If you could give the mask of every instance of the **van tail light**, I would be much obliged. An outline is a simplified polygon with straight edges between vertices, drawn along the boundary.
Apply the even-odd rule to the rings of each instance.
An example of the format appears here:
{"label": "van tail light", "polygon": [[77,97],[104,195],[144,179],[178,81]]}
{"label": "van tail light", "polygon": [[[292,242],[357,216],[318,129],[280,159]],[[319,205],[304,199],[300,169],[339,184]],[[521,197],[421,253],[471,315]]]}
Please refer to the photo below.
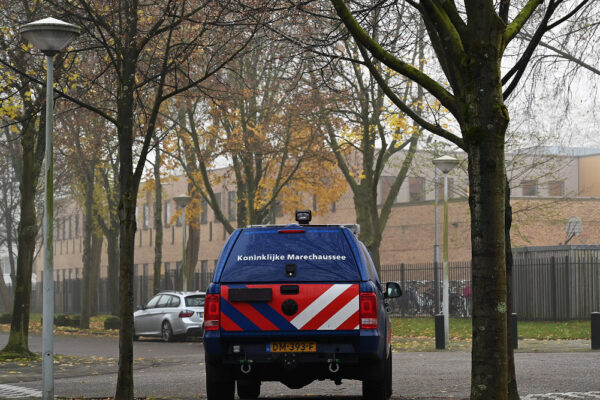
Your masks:
{"label": "van tail light", "polygon": [[204,308],[204,331],[216,331],[220,329],[220,294],[207,294],[206,296]]}
{"label": "van tail light", "polygon": [[377,298],[375,293],[368,292],[364,293],[360,293],[360,329],[377,329],[378,324],[377,305]]}
{"label": "van tail light", "polygon": [[194,315],[194,311],[188,310],[182,310],[179,314],[179,318],[188,318],[193,316]]}

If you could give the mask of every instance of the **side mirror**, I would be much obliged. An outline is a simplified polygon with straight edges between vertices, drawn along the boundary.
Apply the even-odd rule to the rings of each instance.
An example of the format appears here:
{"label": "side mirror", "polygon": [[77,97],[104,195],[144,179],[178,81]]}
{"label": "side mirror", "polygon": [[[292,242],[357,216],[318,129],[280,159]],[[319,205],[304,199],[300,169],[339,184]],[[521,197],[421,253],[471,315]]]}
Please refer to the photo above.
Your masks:
{"label": "side mirror", "polygon": [[144,310],[147,308],[143,305],[138,305],[137,308],[137,310]]}
{"label": "side mirror", "polygon": [[387,282],[386,285],[386,291],[384,295],[385,298],[396,298],[402,296],[402,291],[399,284],[395,282]]}

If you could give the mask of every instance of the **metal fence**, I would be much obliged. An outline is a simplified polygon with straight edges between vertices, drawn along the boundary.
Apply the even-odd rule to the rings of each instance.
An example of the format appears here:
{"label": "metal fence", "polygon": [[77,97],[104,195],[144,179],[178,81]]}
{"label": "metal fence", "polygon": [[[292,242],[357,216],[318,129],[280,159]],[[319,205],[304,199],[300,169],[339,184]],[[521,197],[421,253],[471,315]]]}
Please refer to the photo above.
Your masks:
{"label": "metal fence", "polygon": [[[55,313],[60,314],[78,314],[81,312],[83,279],[79,278],[58,280],[54,282]],[[145,304],[154,295],[153,284],[153,277],[148,275],[134,276],[133,284],[134,306]],[[96,296],[96,314],[110,314],[110,303],[108,283],[108,279],[104,278],[99,280]],[[212,279],[213,271],[205,273],[195,273],[192,281],[188,285],[190,291],[201,290],[205,290]],[[42,313],[42,283],[33,284],[31,302],[32,306],[31,308],[32,312]],[[179,278],[178,271],[170,271],[165,275],[161,276],[160,290],[174,290],[177,282]],[[3,309],[4,312],[10,311]]]}
{"label": "metal fence", "polygon": [[[600,311],[600,246],[559,246],[553,247],[514,249],[513,296],[513,311],[523,320],[552,320],[589,319],[591,312]],[[393,315],[428,317],[435,315],[435,271],[433,263],[425,264],[382,265],[381,278],[382,282],[393,281],[400,283],[404,296],[389,302]],[[450,262],[449,267],[449,309],[451,317],[470,317],[472,308],[471,293],[471,262]],[[59,280],[55,281],[55,313],[78,314],[81,310],[81,296],[82,278]],[[134,305],[144,304],[154,295],[152,276],[140,275],[134,277]],[[110,313],[110,303],[107,279],[101,279],[98,286],[96,313],[101,314]],[[195,274],[193,281],[189,284],[190,290],[205,290],[212,277],[212,272]],[[172,270],[161,277],[161,290],[174,289],[178,278],[178,270]],[[42,284],[35,284],[32,293],[32,312],[42,312]]]}
{"label": "metal fence", "polygon": [[516,311],[521,319],[562,320],[578,319],[583,320],[589,319],[592,312],[600,311],[600,246],[588,245],[586,246],[569,246],[537,247],[518,249],[513,250],[515,266],[513,277],[513,296]]}
{"label": "metal fence", "polygon": [[[435,268],[433,263],[426,264],[413,264],[383,265],[381,271],[381,278],[383,282],[393,281],[399,283],[403,291],[403,295],[399,298],[391,300],[389,304],[393,316],[432,316],[436,314]],[[471,317],[471,267],[470,262],[453,262],[448,264],[449,276],[449,312],[451,317]],[[443,302],[443,293],[439,289],[439,303]],[[437,276],[442,276],[440,271]],[[437,267],[441,270],[441,264]]]}

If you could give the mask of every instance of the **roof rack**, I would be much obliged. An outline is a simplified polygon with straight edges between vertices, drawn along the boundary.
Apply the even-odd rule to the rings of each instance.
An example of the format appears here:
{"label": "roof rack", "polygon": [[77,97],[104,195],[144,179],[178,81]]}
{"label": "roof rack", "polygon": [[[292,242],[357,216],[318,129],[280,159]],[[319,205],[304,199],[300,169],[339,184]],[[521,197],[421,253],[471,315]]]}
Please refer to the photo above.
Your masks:
{"label": "roof rack", "polygon": [[360,232],[360,224],[329,224],[317,225],[313,224],[307,225],[300,225],[294,223],[290,224],[269,224],[249,225],[245,228],[255,228],[278,227],[284,227],[294,225],[312,227],[341,227],[349,229],[353,234],[358,236]]}

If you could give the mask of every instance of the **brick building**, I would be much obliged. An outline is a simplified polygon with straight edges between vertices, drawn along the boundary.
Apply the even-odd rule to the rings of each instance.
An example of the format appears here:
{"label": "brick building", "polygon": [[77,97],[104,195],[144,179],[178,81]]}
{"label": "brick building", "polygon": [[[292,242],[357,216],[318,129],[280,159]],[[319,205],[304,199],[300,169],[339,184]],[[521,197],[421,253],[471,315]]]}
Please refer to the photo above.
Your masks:
{"label": "brick building", "polygon": [[[570,217],[577,217],[582,221],[583,234],[573,237],[568,244],[600,244],[600,150],[568,148],[538,148],[507,155],[507,171],[512,187],[511,193],[514,216],[512,239],[514,247],[555,245],[566,242],[566,223]],[[405,263],[432,262],[435,227],[434,218],[435,188],[433,183],[435,174],[429,153],[420,151],[397,197],[385,231],[381,252],[382,265]],[[79,208],[74,202],[63,199],[61,210],[55,217],[55,279],[60,280],[80,278],[82,261],[82,225],[83,217]],[[470,259],[469,213],[467,199],[465,155],[457,153],[456,157],[463,162],[449,174],[449,256],[451,261],[465,261]],[[176,209],[173,197],[186,192],[187,184],[183,178],[164,185],[163,206],[164,241],[162,273],[177,269],[182,259],[182,227],[180,221],[169,224]],[[151,201],[140,196],[138,207],[138,227],[135,251],[136,275],[151,276],[153,267],[154,253],[153,205]],[[225,229],[214,217],[209,208],[200,218],[200,249],[196,271],[211,271],[227,236]],[[326,210],[317,210],[313,218],[313,224],[355,223],[355,215],[351,192],[347,192]],[[235,193],[224,184],[219,195],[225,215],[234,218]],[[388,192],[393,171],[398,168],[399,160],[392,161],[382,177],[378,195],[383,199]],[[40,277],[43,266],[42,255],[37,255],[34,270]],[[101,276],[106,276],[107,258],[104,250],[101,263]],[[293,214],[277,217],[277,223],[293,222]],[[442,201],[439,200],[439,229],[442,229]],[[443,195],[442,185],[438,185],[438,194]],[[312,200],[305,208],[313,208]]]}

